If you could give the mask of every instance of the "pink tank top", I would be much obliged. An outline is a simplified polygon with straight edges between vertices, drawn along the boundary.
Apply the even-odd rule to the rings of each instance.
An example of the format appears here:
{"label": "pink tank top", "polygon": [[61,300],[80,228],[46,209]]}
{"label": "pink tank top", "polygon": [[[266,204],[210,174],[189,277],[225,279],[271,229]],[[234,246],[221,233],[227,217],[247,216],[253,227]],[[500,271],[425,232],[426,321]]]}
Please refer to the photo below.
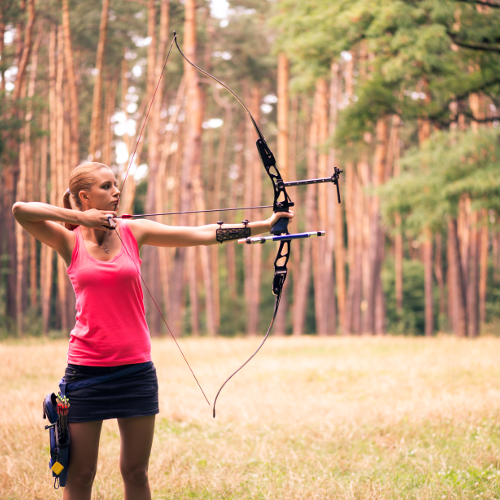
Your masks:
{"label": "pink tank top", "polygon": [[141,262],[137,242],[127,223],[123,220],[119,225],[122,247],[118,255],[108,262],[101,261],[90,256],[85,246],[80,228],[75,229],[76,241],[68,274],[76,294],[76,324],[70,335],[68,354],[68,363],[79,365],[96,366],[114,366],[147,362],[151,360],[151,345],[149,332],[145,317],[142,288],[139,273]]}

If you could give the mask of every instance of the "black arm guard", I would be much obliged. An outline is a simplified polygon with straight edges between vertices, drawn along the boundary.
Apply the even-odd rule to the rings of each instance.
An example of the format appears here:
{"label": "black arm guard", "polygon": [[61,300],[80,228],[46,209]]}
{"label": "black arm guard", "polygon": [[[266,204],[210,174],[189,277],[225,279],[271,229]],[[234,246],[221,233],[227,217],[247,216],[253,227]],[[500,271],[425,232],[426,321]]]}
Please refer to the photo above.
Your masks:
{"label": "black arm guard", "polygon": [[241,228],[229,228],[225,229],[221,228],[216,230],[216,240],[222,244],[224,241],[228,241],[237,239],[246,238],[251,236],[251,229],[247,227]]}

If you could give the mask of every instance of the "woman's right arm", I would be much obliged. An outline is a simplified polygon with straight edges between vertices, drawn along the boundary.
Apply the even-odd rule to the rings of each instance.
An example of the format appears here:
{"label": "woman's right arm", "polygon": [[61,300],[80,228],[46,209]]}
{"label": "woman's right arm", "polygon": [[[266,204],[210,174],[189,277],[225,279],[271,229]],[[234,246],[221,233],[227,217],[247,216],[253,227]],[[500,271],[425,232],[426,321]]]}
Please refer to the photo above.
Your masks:
{"label": "woman's right arm", "polygon": [[38,240],[52,248],[63,258],[68,265],[71,261],[71,257],[75,242],[74,233],[56,222],[65,222],[76,225],[82,225],[98,229],[104,229],[102,225],[107,225],[108,221],[105,215],[110,214],[116,216],[116,212],[106,212],[94,209],[88,210],[84,212],[77,210],[67,209],[38,202],[25,203],[23,202],[16,202],[13,207],[12,211],[14,216],[19,224]]}

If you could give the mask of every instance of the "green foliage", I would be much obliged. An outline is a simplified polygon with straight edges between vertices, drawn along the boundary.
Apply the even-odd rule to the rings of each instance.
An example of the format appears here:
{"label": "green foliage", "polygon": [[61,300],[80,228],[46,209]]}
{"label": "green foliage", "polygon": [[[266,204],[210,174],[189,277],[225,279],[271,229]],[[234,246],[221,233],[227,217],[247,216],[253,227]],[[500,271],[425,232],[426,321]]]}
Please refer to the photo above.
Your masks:
{"label": "green foliage", "polygon": [[[364,74],[348,111],[344,113],[338,128],[337,137],[339,143],[359,140],[360,133],[382,116],[396,112],[405,120],[428,117],[445,126],[449,123],[449,103],[454,100],[461,101],[463,113],[470,115],[467,98],[472,93],[484,91],[495,101],[500,89],[500,55],[488,48],[498,49],[500,13],[499,9],[490,9],[486,16],[473,6],[451,0],[408,2],[401,0],[357,0],[353,1],[307,0],[286,0],[276,4],[272,24],[278,31],[277,47],[286,52],[292,62],[297,89],[306,90],[311,89],[317,77],[327,75],[332,61],[339,60],[342,50],[357,60],[362,59],[361,70]],[[484,50],[455,50],[452,41],[460,44],[460,40],[479,47]],[[458,29],[456,19],[461,19]]]}
{"label": "green foliage", "polygon": [[[146,193],[147,195],[148,183],[147,178],[141,180],[139,184],[136,187],[136,189],[133,206],[133,212],[131,213],[138,214],[145,214]],[[133,179],[130,180],[133,181]]]}
{"label": "green foliage", "polygon": [[386,314],[388,329],[389,333],[395,334],[414,335],[423,335],[425,331],[425,321],[424,270],[424,266],[420,261],[412,260],[403,260],[403,306],[401,311],[398,311],[396,306],[394,261],[391,259],[386,259],[382,273],[383,288],[386,300]]}
{"label": "green foliage", "polygon": [[419,149],[411,149],[401,161],[403,172],[401,177],[392,179],[380,189],[383,215],[387,224],[391,225],[394,220],[394,215],[397,211],[403,215],[406,229],[416,235],[420,234],[423,228],[428,228],[434,231],[441,231],[446,223],[446,215],[455,216],[460,197],[465,194],[471,195],[474,209],[486,208],[500,215],[500,155],[499,132],[495,129],[482,129],[480,134],[476,134],[472,131],[462,132],[437,132]]}
{"label": "green foliage", "polygon": [[372,81],[367,82],[357,90],[357,101],[355,105],[348,107],[340,113],[339,125],[336,133],[335,140],[337,147],[343,147],[349,142],[361,142],[364,132],[371,132],[378,118],[385,115],[397,113],[397,100],[394,93],[395,89],[392,85],[387,85],[382,78],[376,77]]}

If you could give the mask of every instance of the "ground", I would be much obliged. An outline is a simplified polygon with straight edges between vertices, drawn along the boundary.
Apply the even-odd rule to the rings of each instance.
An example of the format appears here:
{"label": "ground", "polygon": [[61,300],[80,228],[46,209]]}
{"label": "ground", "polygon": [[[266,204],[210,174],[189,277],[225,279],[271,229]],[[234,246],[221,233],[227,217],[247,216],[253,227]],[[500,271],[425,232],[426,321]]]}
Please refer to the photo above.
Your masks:
{"label": "ground", "polygon": [[[171,339],[153,339],[153,360],[157,368],[160,386],[160,407],[150,467],[150,479],[154,499],[241,499],[439,499],[500,498],[500,338],[486,337],[474,340],[440,337],[431,339],[402,337],[368,338],[271,338],[254,360],[230,381],[219,397],[216,420]],[[42,401],[47,393],[55,390],[64,370],[67,341],[28,340],[0,342],[0,384],[3,402],[0,406],[0,499],[62,499],[62,490],[54,491],[48,467],[48,435],[42,419]],[[178,340],[209,398],[213,399],[222,381],[252,353],[261,340],[251,339],[182,339]],[[116,421],[107,421],[103,433],[93,499],[123,499],[123,492],[118,465],[119,436]]]}

